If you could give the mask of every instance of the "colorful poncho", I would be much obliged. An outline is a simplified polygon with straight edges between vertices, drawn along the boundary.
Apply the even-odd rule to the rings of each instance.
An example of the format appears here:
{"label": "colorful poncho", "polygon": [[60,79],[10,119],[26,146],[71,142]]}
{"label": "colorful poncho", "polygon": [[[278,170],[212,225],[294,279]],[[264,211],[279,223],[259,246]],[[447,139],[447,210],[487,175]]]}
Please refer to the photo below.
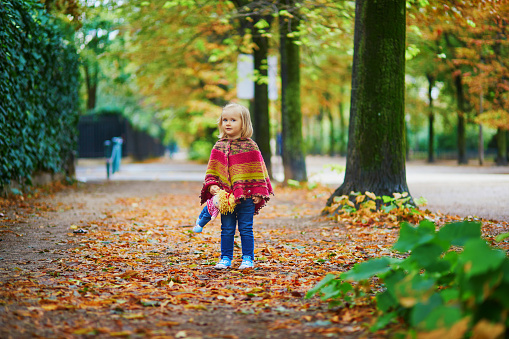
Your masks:
{"label": "colorful poncho", "polygon": [[226,138],[222,138],[216,142],[212,150],[206,173],[204,184],[201,193],[201,202],[202,204],[213,196],[209,191],[210,185],[216,185],[225,191],[233,193],[237,203],[243,198],[250,198],[256,196],[262,197],[261,202],[255,205],[255,215],[270,200],[269,194],[274,194],[263,158],[256,143],[251,138],[241,138],[232,140]]}

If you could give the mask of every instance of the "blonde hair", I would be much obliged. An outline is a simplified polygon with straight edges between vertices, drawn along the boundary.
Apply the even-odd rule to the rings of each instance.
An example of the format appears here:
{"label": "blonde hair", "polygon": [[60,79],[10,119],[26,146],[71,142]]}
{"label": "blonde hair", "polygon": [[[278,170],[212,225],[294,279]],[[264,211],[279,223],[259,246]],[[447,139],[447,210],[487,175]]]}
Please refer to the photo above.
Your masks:
{"label": "blonde hair", "polygon": [[245,106],[235,103],[229,103],[223,107],[222,112],[218,120],[219,138],[225,137],[225,133],[222,127],[222,116],[225,111],[234,111],[240,114],[242,124],[241,135],[240,137],[244,138],[248,138],[252,137],[253,133],[253,128],[250,116],[249,110]]}

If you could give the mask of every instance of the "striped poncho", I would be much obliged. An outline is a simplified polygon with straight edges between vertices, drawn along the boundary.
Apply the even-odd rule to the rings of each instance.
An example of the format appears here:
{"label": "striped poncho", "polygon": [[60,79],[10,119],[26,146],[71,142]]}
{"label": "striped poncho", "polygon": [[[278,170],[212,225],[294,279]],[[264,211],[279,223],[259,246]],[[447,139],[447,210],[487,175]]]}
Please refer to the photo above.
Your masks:
{"label": "striped poncho", "polygon": [[201,203],[204,203],[213,196],[209,191],[210,185],[216,185],[229,193],[233,193],[237,204],[240,199],[258,196],[262,198],[261,202],[255,205],[255,215],[270,200],[269,194],[274,194],[264,161],[257,145],[251,138],[241,138],[232,140],[227,138],[222,138],[216,142],[212,150],[207,169],[204,184],[201,193]]}

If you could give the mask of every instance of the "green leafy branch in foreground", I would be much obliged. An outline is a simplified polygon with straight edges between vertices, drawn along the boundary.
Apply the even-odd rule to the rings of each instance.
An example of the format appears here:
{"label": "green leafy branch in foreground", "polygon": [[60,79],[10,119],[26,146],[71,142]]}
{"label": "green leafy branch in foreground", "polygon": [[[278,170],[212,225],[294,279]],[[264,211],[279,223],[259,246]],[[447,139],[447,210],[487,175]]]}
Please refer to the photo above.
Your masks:
{"label": "green leafy branch in foreground", "polygon": [[[351,300],[353,287],[349,281],[364,283],[376,275],[383,283],[383,292],[376,295],[376,304],[379,315],[375,323],[371,328],[372,332],[381,329],[400,318],[410,327],[410,333],[428,332],[445,337],[461,337],[473,334],[490,333],[490,337],[502,336],[508,329],[509,293],[509,261],[504,251],[489,246],[481,236],[481,223],[467,221],[446,224],[436,232],[436,225],[427,220],[422,220],[417,227],[407,223],[402,223],[399,238],[393,248],[401,253],[410,254],[404,259],[389,257],[376,258],[357,264],[349,271],[338,276],[328,275],[306,294],[307,299],[318,293],[324,301],[329,300],[331,307]],[[496,240],[500,241],[509,235],[501,233]]]}

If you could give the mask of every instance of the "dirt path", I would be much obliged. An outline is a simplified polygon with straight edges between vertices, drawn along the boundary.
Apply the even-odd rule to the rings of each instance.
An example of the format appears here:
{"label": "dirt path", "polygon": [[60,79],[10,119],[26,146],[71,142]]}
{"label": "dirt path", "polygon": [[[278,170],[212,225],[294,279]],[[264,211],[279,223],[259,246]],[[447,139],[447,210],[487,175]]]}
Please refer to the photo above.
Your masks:
{"label": "dirt path", "polygon": [[[190,194],[200,191],[196,183],[174,183],[144,182],[107,182],[92,184],[78,184],[77,189],[67,188],[57,193],[29,202],[21,202],[12,206],[6,206],[0,211],[3,215],[2,226],[2,242],[0,242],[0,269],[8,270],[14,266],[22,267],[27,270],[46,268],[48,264],[63,256],[68,249],[75,245],[69,238],[69,234],[94,221],[111,218],[111,214],[124,207],[117,204],[117,200],[137,197],[141,198],[166,194]],[[70,227],[74,225],[76,229]]]}
{"label": "dirt path", "polygon": [[[280,189],[277,195],[255,220],[257,261],[255,270],[247,273],[234,270],[216,272],[210,265],[218,261],[219,253],[219,222],[215,221],[200,235],[191,234],[189,226],[199,213],[198,196],[200,183],[156,182],[112,182],[99,184],[81,184],[77,189],[67,189],[42,198],[1,206],[0,281],[2,285],[0,303],[0,338],[61,337],[98,337],[235,338],[313,338],[325,335],[358,337],[366,332],[361,324],[367,313],[361,308],[342,320],[341,313],[329,311],[318,299],[306,300],[302,297],[319,280],[329,272],[338,272],[351,266],[358,258],[351,254],[344,254],[341,260],[330,260],[330,253],[341,243],[350,242],[353,247],[359,245],[348,240],[347,231],[328,221],[317,218],[327,196],[326,192]],[[236,249],[234,266],[239,265],[240,250]],[[118,241],[124,236],[132,241]],[[132,250],[125,250],[126,242]],[[87,233],[73,233],[81,230]]]}
{"label": "dirt path", "polygon": [[[254,270],[242,272],[235,269],[239,263],[240,249],[235,249],[234,269],[226,271],[217,271],[212,268],[219,258],[219,239],[220,229],[218,220],[207,226],[202,234],[193,234],[189,227],[199,213],[198,196],[201,184],[197,182],[122,181],[84,184],[35,199],[0,204],[0,338],[31,338],[35,337],[68,338],[112,337],[209,338],[262,338],[385,337],[385,331],[372,335],[363,324],[372,320],[373,309],[362,302],[347,308],[328,309],[318,298],[304,299],[305,293],[328,273],[339,273],[350,268],[357,262],[389,253],[389,248],[397,237],[398,229],[394,224],[381,224],[374,228],[350,224],[340,224],[318,216],[332,189],[323,187],[312,190],[303,189],[277,188],[276,195],[255,219],[255,242],[256,266]],[[507,224],[490,223],[491,237],[508,230]]]}

